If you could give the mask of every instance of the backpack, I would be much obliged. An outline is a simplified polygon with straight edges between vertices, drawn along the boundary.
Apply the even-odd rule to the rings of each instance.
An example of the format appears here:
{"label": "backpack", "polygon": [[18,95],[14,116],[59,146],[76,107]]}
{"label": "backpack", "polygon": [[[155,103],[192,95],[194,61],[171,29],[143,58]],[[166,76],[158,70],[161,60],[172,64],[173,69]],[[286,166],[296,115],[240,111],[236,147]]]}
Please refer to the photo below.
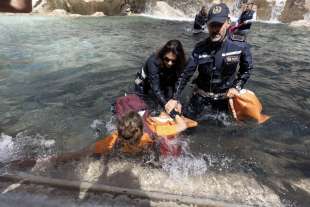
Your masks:
{"label": "backpack", "polygon": [[122,96],[117,98],[115,104],[115,110],[117,118],[120,119],[127,113],[131,111],[137,112],[148,109],[147,108],[147,106],[145,102],[138,96],[134,94],[128,94],[130,95]]}

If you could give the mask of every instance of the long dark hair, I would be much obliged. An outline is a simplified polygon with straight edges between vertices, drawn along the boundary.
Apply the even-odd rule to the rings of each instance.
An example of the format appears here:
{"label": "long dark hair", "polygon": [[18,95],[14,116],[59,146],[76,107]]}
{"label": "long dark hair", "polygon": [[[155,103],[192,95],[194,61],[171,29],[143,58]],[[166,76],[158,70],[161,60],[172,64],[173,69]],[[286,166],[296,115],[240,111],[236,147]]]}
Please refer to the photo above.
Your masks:
{"label": "long dark hair", "polygon": [[176,61],[174,66],[172,67],[176,69],[178,76],[182,73],[185,67],[186,62],[186,58],[182,43],[178,40],[170,40],[158,51],[157,56],[161,61],[162,65],[163,65],[164,58],[167,53],[171,52],[176,55]]}

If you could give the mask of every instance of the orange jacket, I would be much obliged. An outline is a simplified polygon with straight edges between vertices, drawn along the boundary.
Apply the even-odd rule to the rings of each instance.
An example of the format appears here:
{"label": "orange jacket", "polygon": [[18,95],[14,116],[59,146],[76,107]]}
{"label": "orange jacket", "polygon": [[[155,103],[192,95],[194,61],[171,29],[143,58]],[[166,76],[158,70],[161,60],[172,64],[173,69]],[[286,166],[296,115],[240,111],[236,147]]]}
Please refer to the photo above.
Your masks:
{"label": "orange jacket", "polygon": [[[177,130],[176,124],[174,120],[170,119],[151,119],[150,117],[146,117],[145,123],[152,133],[159,137],[171,138],[175,137]],[[151,137],[148,133],[144,132],[144,133],[140,140],[138,144],[134,145],[124,144],[122,147],[121,151],[124,153],[131,154],[135,154],[141,152],[146,149],[150,147],[154,142]],[[95,153],[98,154],[104,154],[110,152],[113,148],[117,142],[118,136],[117,132],[115,132],[111,134],[111,135],[100,140],[95,143]],[[197,122],[194,121],[189,119],[185,118],[187,126],[188,127],[193,127],[197,126]]]}
{"label": "orange jacket", "polygon": [[[152,117],[147,117],[145,121],[149,129],[158,136],[160,137],[173,138],[177,135],[177,125],[175,121],[169,117],[170,118],[164,118],[156,117],[150,118]],[[198,124],[197,122],[187,118],[183,117],[188,128],[196,127]]]}
{"label": "orange jacket", "polygon": [[[136,145],[132,145],[125,143],[122,146],[121,151],[126,154],[136,154],[140,152],[141,152],[149,147],[153,144],[153,140],[150,138],[149,134],[145,133],[144,133],[140,140]],[[117,132],[115,132],[111,134],[111,135],[100,140],[95,143],[95,154],[105,154],[113,150],[113,148],[117,142],[118,136]]]}

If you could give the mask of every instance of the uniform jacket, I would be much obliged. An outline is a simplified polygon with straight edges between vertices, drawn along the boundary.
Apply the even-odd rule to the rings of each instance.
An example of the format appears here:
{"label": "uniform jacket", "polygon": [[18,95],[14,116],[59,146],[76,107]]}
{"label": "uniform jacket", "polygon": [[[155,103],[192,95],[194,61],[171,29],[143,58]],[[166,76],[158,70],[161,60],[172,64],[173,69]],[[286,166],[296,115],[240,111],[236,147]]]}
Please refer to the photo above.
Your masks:
{"label": "uniform jacket", "polygon": [[179,99],[182,91],[189,80],[197,69],[199,73],[194,82],[199,88],[207,92],[220,93],[225,93],[231,87],[242,88],[250,76],[250,72],[253,67],[252,64],[252,56],[248,45],[241,37],[228,33],[223,42],[219,43],[212,42],[209,38],[197,44],[192,52],[192,56],[187,65],[184,71],[181,75],[177,83],[176,92],[174,95],[174,99]]}
{"label": "uniform jacket", "polygon": [[179,75],[177,73],[175,68],[174,67],[170,68],[166,68],[161,64],[161,60],[157,58],[156,54],[152,54],[147,60],[142,70],[144,84],[145,92],[146,90],[151,89],[161,104],[161,105],[165,105],[168,100],[166,100],[166,98],[163,93],[166,87],[173,87],[173,89],[175,89],[175,85],[177,81]]}
{"label": "uniform jacket", "polygon": [[206,25],[207,17],[206,15],[201,15],[203,14],[199,13],[195,16],[194,25],[194,29],[203,29],[203,26]]}
{"label": "uniform jacket", "polygon": [[238,20],[238,24],[240,24],[238,25],[243,24],[237,29],[242,30],[249,30],[251,28],[252,22],[256,20],[256,12],[252,10],[246,10],[245,12],[244,10]]}

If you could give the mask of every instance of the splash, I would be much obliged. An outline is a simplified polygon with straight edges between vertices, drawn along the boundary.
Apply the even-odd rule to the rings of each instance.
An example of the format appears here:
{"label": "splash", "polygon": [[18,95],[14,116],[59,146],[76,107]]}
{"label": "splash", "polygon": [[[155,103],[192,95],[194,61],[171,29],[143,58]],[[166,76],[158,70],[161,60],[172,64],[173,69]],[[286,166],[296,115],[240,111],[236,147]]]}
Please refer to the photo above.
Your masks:
{"label": "splash", "polygon": [[104,122],[105,121],[100,120],[96,120],[98,119],[94,120],[90,126],[94,131],[95,132],[95,136],[98,138],[102,136],[105,132],[106,130],[106,126]]}
{"label": "splash", "polygon": [[207,170],[208,169],[207,164],[203,158],[203,157],[186,156],[176,157],[170,156],[168,157],[163,159],[162,162],[162,169],[169,174],[169,177],[177,181],[184,181],[184,179],[188,179],[192,176],[201,176],[205,174],[206,174]]}
{"label": "splash", "polygon": [[14,147],[14,144],[11,137],[2,133],[1,132],[0,141],[0,162],[4,162],[9,160],[12,156],[13,151]]}
{"label": "splash", "polygon": [[1,133],[0,140],[0,162],[7,162],[12,161],[18,159],[23,159],[29,157],[43,158],[48,156],[54,153],[55,140],[51,139],[46,139],[46,137],[42,135],[38,134],[33,136],[34,135],[28,135],[26,131],[25,132],[21,132],[17,134],[14,138],[5,134]]}
{"label": "splash", "polygon": [[146,12],[141,16],[152,17],[150,18],[161,19],[177,21],[193,21],[193,17],[189,16],[187,16],[184,12],[179,9],[175,8],[171,6],[167,3],[162,1],[158,1],[154,6],[151,2],[148,2],[146,5]]}
{"label": "splash", "polygon": [[115,119],[116,118],[112,116],[109,121],[106,122],[105,127],[108,133],[113,133],[111,132],[116,131]]}

